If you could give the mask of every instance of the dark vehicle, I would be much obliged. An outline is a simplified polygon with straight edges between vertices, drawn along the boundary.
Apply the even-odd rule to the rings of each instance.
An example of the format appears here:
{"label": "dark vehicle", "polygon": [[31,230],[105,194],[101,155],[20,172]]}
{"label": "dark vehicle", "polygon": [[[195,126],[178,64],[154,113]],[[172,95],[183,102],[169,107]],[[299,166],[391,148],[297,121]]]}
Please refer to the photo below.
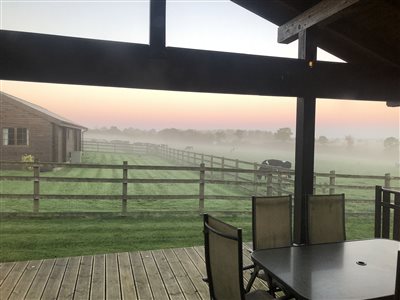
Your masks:
{"label": "dark vehicle", "polygon": [[[269,172],[283,170],[290,170],[292,166],[291,162],[275,159],[269,159],[263,161],[257,172],[257,176],[259,180],[264,176],[265,179]],[[291,178],[290,174],[288,174],[288,178]]]}

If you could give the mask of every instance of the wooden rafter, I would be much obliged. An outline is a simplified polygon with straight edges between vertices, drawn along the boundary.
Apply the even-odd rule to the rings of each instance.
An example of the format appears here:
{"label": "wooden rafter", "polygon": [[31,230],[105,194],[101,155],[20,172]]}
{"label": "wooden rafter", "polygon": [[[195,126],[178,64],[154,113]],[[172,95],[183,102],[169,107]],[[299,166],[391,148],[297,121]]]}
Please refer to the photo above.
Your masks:
{"label": "wooden rafter", "polygon": [[167,47],[163,57],[155,56],[148,45],[95,40],[0,30],[0,79],[43,82],[167,90],[198,92],[244,94],[279,96],[302,96],[311,95],[321,98],[375,100],[400,99],[399,75],[397,70],[377,69],[371,70],[362,65],[322,62],[317,62],[311,69],[305,60],[188,49]]}
{"label": "wooden rafter", "polygon": [[352,5],[360,1],[361,0],[324,0],[307,10],[288,22],[278,28],[278,43],[289,43],[295,40],[300,32],[305,30],[325,20],[342,11]]}

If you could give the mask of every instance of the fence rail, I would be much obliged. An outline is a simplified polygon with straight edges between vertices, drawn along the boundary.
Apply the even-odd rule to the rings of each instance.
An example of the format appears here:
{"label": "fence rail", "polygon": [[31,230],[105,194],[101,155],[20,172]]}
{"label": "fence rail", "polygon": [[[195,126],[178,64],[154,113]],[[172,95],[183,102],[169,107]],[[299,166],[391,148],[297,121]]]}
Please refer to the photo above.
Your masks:
{"label": "fence rail", "polygon": [[[87,200],[120,200],[122,204],[121,213],[127,213],[127,200],[178,200],[185,199],[198,200],[198,212],[204,212],[204,200],[248,200],[250,195],[256,194],[273,195],[292,194],[294,187],[294,179],[288,177],[294,175],[294,170],[276,168],[266,171],[264,179],[260,180],[257,175],[260,164],[234,159],[172,148],[165,145],[158,145],[147,143],[112,143],[84,141],[84,151],[146,154],[155,155],[179,164],[174,166],[144,165],[129,165],[126,161],[121,164],[105,164],[34,162],[18,162],[0,161],[0,166],[9,165],[32,169],[32,176],[1,175],[0,181],[33,181],[33,192],[29,194],[16,194],[4,193],[0,194],[0,199],[33,199],[33,212],[39,212],[40,199],[66,200],[70,199]],[[391,188],[393,184],[399,186],[400,178],[386,174],[382,176],[372,175],[362,175],[340,174],[332,170],[328,173],[315,172],[314,177],[314,192],[334,194],[339,190],[348,189],[373,191],[378,183],[357,185],[340,183],[340,179],[371,180],[377,180],[386,188]],[[41,193],[40,188],[42,182],[85,183],[112,183],[121,185],[121,194],[112,195],[78,195],[70,194],[53,195]],[[128,194],[128,184],[193,184],[198,185],[198,193],[189,195],[162,195]],[[52,168],[78,168],[91,169],[122,170],[121,178],[64,177],[60,176],[42,176],[41,167]],[[197,174],[197,178],[132,178],[131,173],[140,170],[163,171],[188,171]],[[209,184],[237,186],[247,194],[242,196],[232,195],[206,195],[205,188]],[[374,199],[353,199],[346,197],[346,202],[361,203],[373,203]]]}
{"label": "fence rail", "polygon": [[[257,169],[206,167],[203,162],[198,166],[167,166],[145,165],[130,165],[125,161],[121,165],[115,164],[78,164],[43,162],[26,163],[18,162],[0,161],[1,165],[23,166],[25,168],[31,168],[33,172],[32,176],[0,175],[0,181],[33,181],[33,193],[28,194],[0,193],[0,199],[33,199],[33,213],[39,213],[40,199],[69,200],[121,200],[122,204],[121,213],[127,213],[127,200],[198,200],[198,212],[204,212],[204,200],[249,200],[249,195],[238,196],[234,195],[205,195],[205,186],[211,184],[236,185],[256,195],[260,188],[265,195],[278,195],[292,193],[293,180],[286,178],[284,173],[279,170],[269,170],[266,181],[257,180],[255,176]],[[40,192],[41,182],[71,182],[94,183],[113,183],[122,185],[121,194],[98,195],[52,194],[44,194]],[[198,184],[198,193],[187,195],[164,195],[128,194],[128,184],[138,184]],[[40,168],[49,166],[56,167],[101,169],[123,170],[121,178],[63,177],[41,176]],[[129,171],[146,170],[189,171],[198,173],[198,178],[191,179],[151,178],[128,178]],[[336,178],[364,178],[359,175],[337,174],[332,171],[326,174],[318,173],[316,177],[321,174],[330,178],[329,184],[315,184],[315,189],[320,188],[331,194],[335,193],[337,188],[362,189],[374,190],[376,185],[364,186],[336,184]],[[386,175],[384,176],[366,176],[369,178],[382,180],[386,184],[390,183],[390,179],[394,179]],[[346,199],[355,203],[369,202],[374,200]],[[225,173],[225,176],[215,179],[215,173]],[[244,178],[236,174],[249,175],[251,177]],[[226,179],[229,175],[231,179]]]}

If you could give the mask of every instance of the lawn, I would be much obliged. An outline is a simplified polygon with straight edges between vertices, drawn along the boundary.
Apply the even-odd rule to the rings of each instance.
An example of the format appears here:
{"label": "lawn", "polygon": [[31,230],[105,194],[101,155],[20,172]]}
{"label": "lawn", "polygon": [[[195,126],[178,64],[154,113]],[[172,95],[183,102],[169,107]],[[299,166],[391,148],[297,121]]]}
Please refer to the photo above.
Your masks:
{"label": "lawn", "polygon": [[[100,254],[118,252],[178,247],[185,247],[203,244],[202,225],[202,218],[198,214],[176,215],[172,213],[160,216],[132,217],[107,217],[99,218],[95,217],[73,218],[34,218],[0,219],[1,232],[0,255],[0,262],[11,261],[29,260],[58,257]],[[347,218],[347,239],[373,238],[373,226],[371,218],[359,216]],[[238,216],[218,216],[225,221],[243,228],[244,240],[250,242],[251,230],[251,215],[240,215]]]}
{"label": "lawn", "polygon": [[[68,212],[95,212],[99,214],[73,217],[64,216],[50,217],[21,217],[7,218],[3,216],[0,220],[1,241],[0,246],[0,261],[12,261],[104,253],[199,245],[203,243],[201,217],[198,213],[198,200],[172,200],[161,201],[128,201],[128,211],[140,213],[121,216],[100,214],[105,212],[121,212],[121,202],[106,200],[40,200],[40,211],[45,213]],[[244,229],[244,240],[250,241],[251,224],[250,209],[250,201],[209,200],[205,201],[205,211],[219,216],[226,221]],[[347,239],[371,238],[373,234],[373,214],[367,214],[373,211],[373,203],[346,203],[346,217]],[[41,193],[48,194],[108,194],[121,195],[121,184],[103,183],[50,183],[42,182]],[[176,164],[154,156],[126,154],[86,153],[83,157],[85,163],[119,164],[126,159],[130,164],[151,165],[172,165]],[[198,184],[129,184],[129,194],[197,194],[199,188]],[[86,177],[121,178],[122,170],[64,168],[42,173],[41,176]],[[198,173],[187,171],[161,171],[133,170],[129,172],[129,178],[198,178]],[[32,200],[18,200],[0,199],[0,212],[30,212],[32,208]],[[206,185],[206,195],[248,195],[249,199],[252,192],[236,186]],[[32,193],[32,182],[0,181],[2,193]],[[349,193],[354,197],[373,199],[373,192],[356,190]],[[15,175],[31,175],[33,171],[4,171],[4,173]],[[226,211],[247,212],[247,214],[218,214],[222,210]],[[352,214],[362,212],[364,214]]]}

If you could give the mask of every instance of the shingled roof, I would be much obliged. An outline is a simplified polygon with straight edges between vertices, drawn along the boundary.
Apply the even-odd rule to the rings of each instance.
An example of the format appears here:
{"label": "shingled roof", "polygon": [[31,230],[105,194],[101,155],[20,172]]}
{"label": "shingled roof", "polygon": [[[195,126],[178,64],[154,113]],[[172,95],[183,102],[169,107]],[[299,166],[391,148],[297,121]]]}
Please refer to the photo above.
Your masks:
{"label": "shingled roof", "polygon": [[0,100],[9,100],[18,107],[28,110],[33,113],[51,122],[63,127],[74,128],[76,129],[87,130],[87,128],[56,114],[40,106],[27,101],[9,94],[0,91]]}

